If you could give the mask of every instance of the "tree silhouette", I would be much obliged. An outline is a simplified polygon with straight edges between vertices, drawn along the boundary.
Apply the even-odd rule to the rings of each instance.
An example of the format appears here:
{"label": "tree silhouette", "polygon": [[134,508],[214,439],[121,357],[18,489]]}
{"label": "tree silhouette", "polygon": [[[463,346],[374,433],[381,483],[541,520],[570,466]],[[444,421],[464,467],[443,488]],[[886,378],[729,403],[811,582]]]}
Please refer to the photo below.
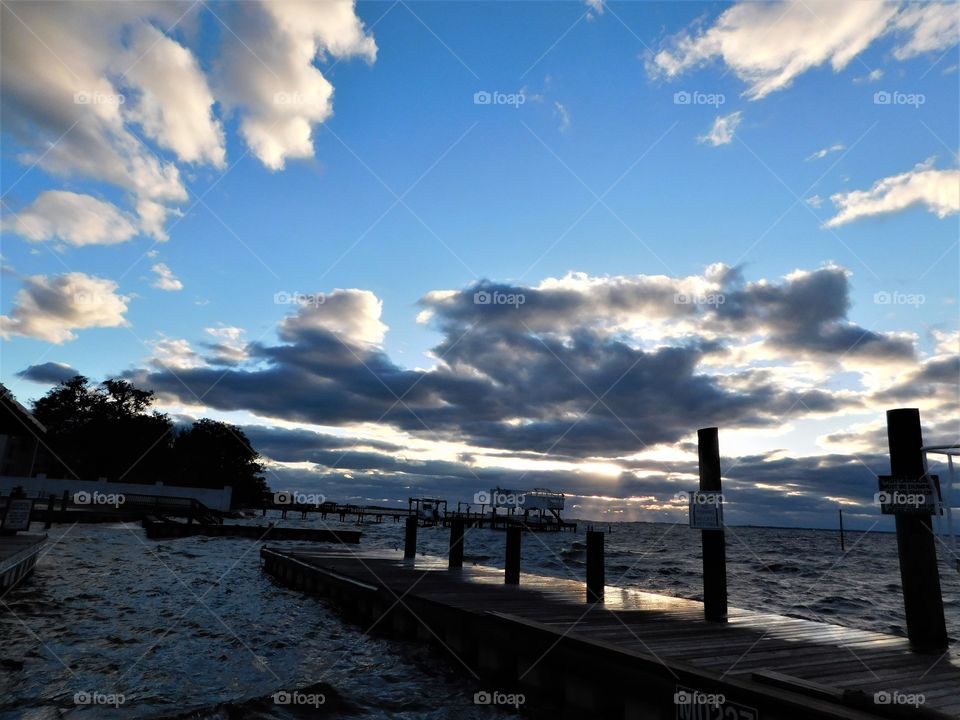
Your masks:
{"label": "tree silhouette", "polygon": [[146,411],[152,402],[152,392],[136,389],[131,383],[121,380],[108,380],[100,386],[91,386],[87,377],[77,376],[60,384],[34,403],[34,416],[47,427],[51,444],[62,463],[61,474],[76,475],[82,479],[106,478],[111,481],[150,482],[163,479],[170,469],[173,425],[167,415],[157,412],[147,415]]}
{"label": "tree silhouette", "polygon": [[174,456],[184,484],[221,487],[227,485],[233,486],[233,504],[237,506],[249,501],[259,501],[268,488],[261,474],[263,467],[259,461],[259,455],[241,429],[229,424],[208,419],[202,419],[193,423],[190,429],[178,433],[173,445]]}
{"label": "tree silhouette", "polygon": [[32,405],[35,417],[47,427],[49,441],[63,465],[54,472],[83,479],[106,478],[111,481],[146,483],[161,481],[166,484],[211,488],[233,487],[232,501],[235,506],[258,498],[269,489],[261,475],[259,455],[240,428],[218,421],[202,419],[178,431],[166,414],[150,410],[154,396],[152,391],[142,390],[123,379],[108,379],[98,386],[92,386],[88,378],[79,375],[57,385]]}

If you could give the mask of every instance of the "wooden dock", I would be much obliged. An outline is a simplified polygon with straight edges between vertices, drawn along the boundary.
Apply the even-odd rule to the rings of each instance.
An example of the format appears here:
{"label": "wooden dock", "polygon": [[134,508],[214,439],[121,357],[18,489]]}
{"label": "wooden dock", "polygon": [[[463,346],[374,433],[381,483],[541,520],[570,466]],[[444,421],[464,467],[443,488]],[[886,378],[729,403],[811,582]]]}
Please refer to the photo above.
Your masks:
{"label": "wooden dock", "polygon": [[152,517],[143,518],[142,524],[149,539],[168,539],[194,536],[227,537],[243,537],[263,541],[273,541],[291,540],[353,544],[360,543],[361,531],[276,526],[271,523],[266,526],[217,523],[187,523]]}
{"label": "wooden dock", "polygon": [[31,573],[35,566],[40,551],[48,535],[31,534],[23,533],[19,534],[0,536],[0,593],[4,593]]}
{"label": "wooden dock", "polygon": [[960,653],[954,648],[945,653],[922,654],[911,651],[907,638],[730,607],[727,623],[705,621],[703,603],[607,586],[603,603],[587,603],[583,582],[524,574],[519,585],[504,585],[504,571],[477,566],[448,570],[446,558],[403,559],[397,552],[360,553],[342,547],[322,552],[285,551],[262,547],[263,569],[285,585],[327,596],[366,629],[431,642],[457,666],[478,679],[478,689],[525,693],[528,704],[539,703],[569,717],[704,720],[765,720],[775,718],[960,718]]}

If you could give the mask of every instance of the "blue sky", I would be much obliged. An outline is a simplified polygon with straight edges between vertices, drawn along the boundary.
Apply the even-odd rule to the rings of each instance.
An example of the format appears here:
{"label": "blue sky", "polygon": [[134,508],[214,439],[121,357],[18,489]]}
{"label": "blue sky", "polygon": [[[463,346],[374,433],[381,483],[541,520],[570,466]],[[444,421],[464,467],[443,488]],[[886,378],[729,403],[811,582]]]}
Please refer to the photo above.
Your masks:
{"label": "blue sky", "polygon": [[[702,420],[743,434],[731,441],[737,457],[797,462],[780,477],[758,459],[743,488],[777,487],[742,504],[741,522],[778,503],[800,508],[793,522],[815,525],[832,501],[828,486],[844,462],[822,463],[817,457],[857,456],[861,467],[883,472],[882,409],[894,401],[921,407],[931,432],[946,441],[957,435],[958,159],[957,5],[616,3],[346,3],[321,13],[316,6],[134,3],[115,13],[98,5],[82,20],[66,5],[11,2],[4,13],[3,122],[3,382],[25,401],[46,391],[59,363],[96,379],[122,373],[157,390],[164,409],[183,415],[207,414],[272,429],[267,445],[289,432],[351,438],[366,452],[376,436],[409,452],[386,451],[346,476],[340,466],[273,456],[271,483],[324,488],[330,495],[401,498],[413,487],[465,498],[492,473],[522,483],[529,472],[578,497],[587,515],[662,519],[675,511],[664,498],[690,476],[689,444],[699,418],[684,416],[690,432],[646,435],[640,420],[606,418],[629,429],[649,463],[668,455],[677,468],[635,470],[629,449],[612,442],[566,448],[560,427],[543,429],[558,442],[511,443],[505,417],[496,434],[473,427],[471,401],[440,384],[423,407],[458,407],[460,414],[436,427],[355,412],[401,373],[423,371],[425,383],[483,377],[517,397],[550,383],[589,385],[553,353],[552,377],[530,376],[518,339],[572,346],[581,332],[593,339],[576,354],[592,370],[620,342],[645,362],[660,348],[722,344],[725,356],[697,355],[686,388],[705,377],[721,392]],[[312,415],[271,392],[269,382],[298,376],[278,359],[277,348],[306,348],[325,332],[352,351],[364,388],[308,367],[309,382],[340,387],[351,409]],[[532,300],[502,322],[485,346],[506,348],[489,368],[466,358],[453,365],[437,351],[469,330],[458,302],[489,283],[529,294]],[[610,287],[660,288],[666,297],[704,287],[731,299],[724,307],[699,306],[694,318],[607,303]],[[608,386],[599,379],[588,395],[506,409],[521,426],[591,414],[591,404]],[[822,410],[791,408],[724,412],[761,387],[832,394]],[[385,457],[420,463],[461,462],[474,470],[382,471]],[[227,379],[200,403],[182,388],[211,368]],[[536,324],[559,292],[569,302],[570,326]],[[876,343],[877,352],[860,354],[834,343],[838,327]],[[123,103],[64,101],[68,90],[123,95]],[[324,294],[324,304],[277,304],[276,294]],[[865,504],[872,491],[861,477],[838,495]],[[635,387],[637,403],[661,383],[653,368]],[[510,104],[476,104],[482,91],[520,98]],[[276,405],[251,398],[247,380],[276,397]],[[151,162],[165,169],[144,179],[129,169]],[[234,352],[228,363],[208,345],[228,340]],[[138,202],[166,208],[152,225]],[[749,302],[749,324],[730,311],[734,302]],[[119,171],[96,154],[119,148]],[[810,315],[792,335],[783,325]],[[495,382],[496,368],[510,372],[510,382]]]}

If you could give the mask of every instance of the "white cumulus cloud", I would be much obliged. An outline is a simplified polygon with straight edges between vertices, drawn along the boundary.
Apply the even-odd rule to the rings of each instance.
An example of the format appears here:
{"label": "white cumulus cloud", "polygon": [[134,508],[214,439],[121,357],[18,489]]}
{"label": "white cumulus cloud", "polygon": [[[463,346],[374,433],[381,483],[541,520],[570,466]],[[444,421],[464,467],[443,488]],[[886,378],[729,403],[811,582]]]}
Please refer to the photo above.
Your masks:
{"label": "white cumulus cloud", "polygon": [[650,56],[647,66],[650,75],[673,78],[719,59],[749,85],[745,95],[754,100],[788,87],[801,74],[826,64],[838,72],[878,39],[896,31],[901,40],[894,54],[899,60],[924,52],[944,49],[957,42],[956,5],[951,3],[909,4],[871,0],[838,3],[834,0],[791,0],[781,3],[741,2],[724,11],[711,26],[683,31],[669,39],[665,47]]}
{"label": "white cumulus cloud", "polygon": [[203,359],[191,346],[187,339],[179,338],[164,338],[147,342],[153,350],[153,356],[148,359],[149,363],[155,367],[179,370],[202,367],[206,364]]}
{"label": "white cumulus cloud", "polygon": [[813,153],[805,159],[808,161],[820,159],[834,152],[842,151],[846,147],[842,144],[838,143],[827,147],[825,147]]}
{"label": "white cumulus cloud", "polygon": [[272,170],[282,169],[287,159],[312,157],[314,151],[312,138],[313,126],[326,120],[332,113],[333,86],[314,64],[315,59],[328,55],[337,58],[360,56],[371,62],[376,58],[377,47],[372,37],[366,34],[351,2],[323,2],[286,1],[235,4],[228,22],[236,35],[227,38],[219,68],[219,93],[226,106],[239,110],[241,134],[257,158]]}
{"label": "white cumulus cloud", "polygon": [[823,225],[828,228],[842,225],[861,218],[894,213],[916,206],[922,206],[941,219],[960,211],[960,170],[933,170],[932,159],[916,166],[910,171],[878,180],[870,189],[838,193],[831,196],[831,200],[838,207],[838,213]]}
{"label": "white cumulus cloud", "polygon": [[76,272],[51,276],[37,275],[24,277],[24,285],[17,293],[11,315],[0,315],[0,336],[7,338],[13,335],[27,336],[57,344],[76,339],[74,330],[95,327],[116,327],[128,324],[123,314],[127,311],[128,297],[118,294],[116,282]]}
{"label": "white cumulus cloud", "polygon": [[10,214],[4,224],[4,229],[18,234],[32,241],[43,241],[58,239],[74,246],[93,245],[107,245],[125,242],[137,233],[137,228],[130,218],[113,204],[88,195],[58,190],[51,190],[41,193],[31,205],[15,214]]}
{"label": "white cumulus cloud", "polygon": [[292,339],[314,330],[323,330],[334,334],[349,344],[366,344],[377,345],[381,344],[388,328],[381,320],[382,310],[382,301],[373,293],[367,290],[353,289],[337,289],[330,293],[317,295],[323,302],[306,303],[301,306],[296,314],[287,316],[280,324],[280,336],[286,339]]}
{"label": "white cumulus cloud", "polygon": [[[256,0],[213,7],[149,0],[138,2],[29,2],[14,0],[0,4],[0,85],[3,96],[0,121],[7,135],[8,153],[27,166],[37,166],[56,178],[110,184],[128,193],[129,207],[126,212],[138,232],[158,240],[167,240],[165,224],[189,196],[179,166],[225,168],[227,159],[223,125],[228,113],[237,113],[241,134],[257,157],[273,170],[282,168],[286,159],[312,156],[312,127],[331,116],[333,87],[314,63],[326,57],[362,56],[372,62],[376,55],[375,41],[365,32],[352,0],[309,2],[298,0]],[[189,44],[200,39],[199,18],[204,13],[215,14],[221,30],[210,47],[209,74]]]}
{"label": "white cumulus cloud", "polygon": [[205,332],[215,340],[212,347],[215,352],[215,361],[221,364],[238,364],[248,359],[247,343],[242,339],[246,331],[241,327],[221,325],[217,327],[205,328]]}
{"label": "white cumulus cloud", "polygon": [[715,120],[709,132],[704,135],[697,137],[699,142],[716,146],[728,144],[733,140],[736,131],[742,120],[742,113],[738,111],[725,116],[718,116]]}
{"label": "white cumulus cloud", "polygon": [[151,269],[157,276],[151,286],[166,291],[180,291],[183,287],[183,283],[177,278],[169,267],[163,263],[155,263]]}
{"label": "white cumulus cloud", "polygon": [[196,59],[190,51],[151,25],[139,24],[136,29],[129,53],[130,64],[126,72],[126,79],[140,90],[140,98],[130,109],[130,119],[140,124],[148,136],[175,153],[180,160],[191,163],[209,163],[221,169],[225,164],[226,153],[222,126],[212,114],[214,99]]}
{"label": "white cumulus cloud", "polygon": [[925,53],[939,51],[957,43],[960,35],[960,10],[955,2],[942,3],[911,4],[898,16],[895,24],[896,30],[907,35],[905,41],[894,50],[894,56],[901,60]]}

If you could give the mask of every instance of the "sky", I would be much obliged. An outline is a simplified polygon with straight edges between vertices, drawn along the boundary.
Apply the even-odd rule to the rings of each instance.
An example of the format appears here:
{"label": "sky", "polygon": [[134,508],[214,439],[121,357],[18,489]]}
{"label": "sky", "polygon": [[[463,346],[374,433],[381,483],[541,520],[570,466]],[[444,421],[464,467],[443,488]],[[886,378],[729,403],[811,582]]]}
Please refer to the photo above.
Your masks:
{"label": "sky", "polygon": [[241,425],[264,457],[269,485],[354,502],[396,503],[420,495],[468,501],[485,489],[545,487],[567,493],[567,515],[596,520],[685,520],[684,492],[697,486],[696,430],[719,426],[727,521],[738,524],[832,527],[841,507],[849,527],[889,527],[874,503],[876,475],[889,472],[884,412],[895,407],[920,407],[926,443],[954,443],[960,435],[960,332],[958,4],[799,2],[300,2],[251,0],[244,2],[3,2],[0,83],[2,256],[0,380],[26,403],[68,376],[123,377],[156,392],[157,408],[180,420],[211,416]]}

